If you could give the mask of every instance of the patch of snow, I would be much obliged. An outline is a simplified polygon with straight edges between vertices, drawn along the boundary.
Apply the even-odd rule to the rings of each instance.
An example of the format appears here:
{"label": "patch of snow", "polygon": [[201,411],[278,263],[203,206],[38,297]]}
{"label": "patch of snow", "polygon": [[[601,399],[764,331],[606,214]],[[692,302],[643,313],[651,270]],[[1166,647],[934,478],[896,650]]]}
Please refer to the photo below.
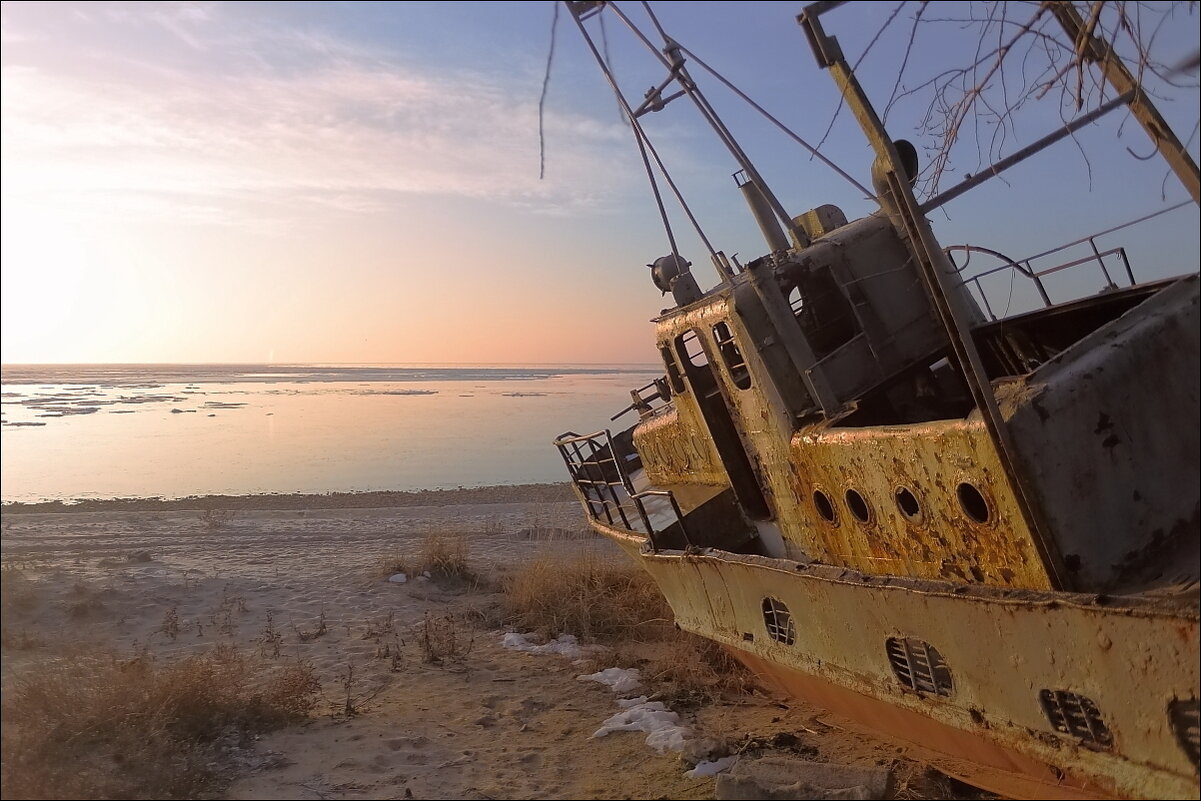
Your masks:
{"label": "patch of snow", "polygon": [[576,678],[581,681],[594,681],[606,685],[616,693],[624,695],[632,692],[641,687],[641,679],[640,672],[636,669],[623,669],[614,667],[605,669],[593,674],[581,675]]}
{"label": "patch of snow", "polygon": [[683,750],[689,737],[689,730],[680,724],[679,714],[669,709],[661,702],[649,702],[644,701],[631,706],[611,717],[591,736],[595,739],[619,731],[637,731],[648,733],[646,744],[660,753]]}
{"label": "patch of snow", "polygon": [[684,773],[685,778],[702,778],[716,775],[732,767],[739,760],[739,755],[735,754],[720,759],[709,761],[701,761],[691,770]]}
{"label": "patch of snow", "polygon": [[577,638],[573,635],[563,634],[557,638],[541,645],[530,642],[529,635],[513,632],[505,633],[502,639],[502,647],[509,649],[538,654],[557,654],[571,658],[579,658],[584,654],[583,649],[579,646]]}
{"label": "patch of snow", "polygon": [[392,583],[401,584],[406,583],[408,579],[406,573],[398,573],[389,577],[388,581]]}

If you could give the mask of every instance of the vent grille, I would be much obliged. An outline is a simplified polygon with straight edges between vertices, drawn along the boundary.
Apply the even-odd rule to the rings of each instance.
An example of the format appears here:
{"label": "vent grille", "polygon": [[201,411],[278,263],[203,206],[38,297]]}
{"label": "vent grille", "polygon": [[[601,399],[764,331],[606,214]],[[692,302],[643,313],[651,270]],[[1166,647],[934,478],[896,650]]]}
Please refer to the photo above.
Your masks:
{"label": "vent grille", "polygon": [[794,645],[796,638],[796,630],[795,625],[787,606],[782,602],[772,597],[767,597],[763,599],[762,607],[765,625],[768,635],[772,640],[788,645]]}
{"label": "vent grille", "polygon": [[1196,767],[1201,765],[1201,717],[1198,700],[1174,700],[1169,707],[1169,715],[1172,727],[1180,745]]}
{"label": "vent grille", "polygon": [[905,687],[914,691],[942,696],[951,696],[953,689],[953,684],[950,670],[943,658],[936,648],[922,640],[914,638],[887,638],[886,643],[886,651],[890,664],[897,679]]}
{"label": "vent grille", "polygon": [[1112,734],[1106,725],[1096,704],[1090,699],[1082,695],[1062,690],[1050,690],[1044,689],[1039,692],[1039,701],[1048,720],[1055,731],[1077,737],[1084,743],[1107,748],[1113,744]]}

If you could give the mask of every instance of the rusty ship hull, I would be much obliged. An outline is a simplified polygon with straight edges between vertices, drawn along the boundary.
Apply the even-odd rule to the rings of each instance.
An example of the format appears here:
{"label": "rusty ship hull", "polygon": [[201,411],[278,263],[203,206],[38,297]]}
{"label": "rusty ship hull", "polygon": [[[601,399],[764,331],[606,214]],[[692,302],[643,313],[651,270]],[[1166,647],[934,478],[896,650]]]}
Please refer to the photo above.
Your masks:
{"label": "rusty ship hull", "polygon": [[[592,528],[617,542],[658,583],[681,628],[718,642],[765,681],[918,748],[934,765],[973,784],[1016,798],[1197,798],[1201,773],[1201,465],[1201,322],[1198,273],[1140,283],[1123,247],[1104,249],[1098,240],[1144,217],[1021,261],[974,245],[943,246],[927,218],[931,211],[1112,110],[1128,104],[1197,204],[1201,196],[1198,168],[1114,58],[1107,57],[1105,77],[1124,93],[1012,157],[922,203],[913,195],[917,152],[906,141],[891,141],[821,16],[840,4],[814,3],[799,19],[820,67],[830,72],[875,153],[869,193],[880,209],[854,221],[830,204],[791,217],[687,74],[687,53],[659,26],[668,78],[636,108],[619,91],[584,23],[609,9],[633,29],[615,3],[569,1],[568,8],[615,89],[645,158],[650,142],[639,118],[683,96],[695,102],[741,168],[735,180],[767,245],[766,254],[743,265],[706,243],[720,283],[702,292],[664,221],[672,252],[650,264],[654,285],[675,302],[653,321],[664,376],[630,393],[637,422],[622,431],[567,432],[554,440]],[[1037,289],[1042,308],[998,318],[978,280],[1002,269]],[[1043,278],[1081,264],[1099,270],[1102,291],[1054,300]],[[1069,2],[1051,9],[1069,34],[1087,39]],[[1001,266],[973,275],[955,255],[994,258]]]}

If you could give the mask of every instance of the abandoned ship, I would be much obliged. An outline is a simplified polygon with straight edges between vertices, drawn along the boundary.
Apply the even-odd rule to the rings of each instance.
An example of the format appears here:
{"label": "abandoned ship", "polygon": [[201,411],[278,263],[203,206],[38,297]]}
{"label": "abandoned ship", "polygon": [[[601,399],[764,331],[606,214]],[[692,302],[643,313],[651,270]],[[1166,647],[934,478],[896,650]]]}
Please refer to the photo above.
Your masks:
{"label": "abandoned ship", "polygon": [[[1199,170],[1125,67],[1090,31],[1070,2],[1049,4],[1064,29],[1113,89],[1114,100],[935,197],[919,202],[911,185],[917,168],[913,146],[890,139],[823,17],[839,3],[815,3],[798,18],[820,67],[830,73],[875,153],[870,182],[879,210],[855,221],[831,204],[790,216],[700,92],[686,65],[702,62],[665,34],[647,7],[664,45],[653,45],[614,2],[565,3],[629,119],[662,212],[657,155],[639,120],[681,96],[694,101],[741,168],[736,180],[768,245],[765,255],[743,264],[709,248],[721,282],[703,292],[667,229],[672,252],[651,264],[654,284],[675,302],[654,321],[664,376],[630,393],[637,423],[626,429],[564,434],[555,440],[592,527],[618,544],[654,577],[683,629],[717,641],[767,682],[915,746],[942,771],[1003,795],[1022,798],[1197,797],[1199,748],[1199,335],[1197,273],[1140,284],[1121,250],[1093,251],[1089,258],[1043,268],[982,247],[940,245],[927,218],[932,210],[1120,105],[1144,126],[1196,204]],[[668,76],[636,106],[623,97],[589,31],[589,19],[614,14],[656,53]],[[997,319],[966,263],[973,256],[1036,286],[1044,307]],[[1104,292],[1053,303],[1043,277],[1082,262],[1101,268]]]}

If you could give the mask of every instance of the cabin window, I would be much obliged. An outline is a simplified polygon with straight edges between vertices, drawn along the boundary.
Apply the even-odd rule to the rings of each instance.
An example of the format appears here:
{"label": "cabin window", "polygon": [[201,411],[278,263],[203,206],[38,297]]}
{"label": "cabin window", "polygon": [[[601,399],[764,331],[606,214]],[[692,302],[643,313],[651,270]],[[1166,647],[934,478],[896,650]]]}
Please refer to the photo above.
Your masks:
{"label": "cabin window", "polygon": [[849,301],[843,294],[828,267],[814,267],[794,265],[786,273],[782,288],[794,317],[818,360],[848,342],[861,332],[858,321]]}
{"label": "cabin window", "polygon": [[686,388],[678,366],[669,347],[665,345],[660,347],[660,353],[665,365],[667,379],[670,386],[671,392],[674,395],[682,394]]}
{"label": "cabin window", "polygon": [[729,326],[726,322],[722,322],[713,327],[713,332],[716,344],[732,381],[737,388],[744,390],[751,388],[751,379],[749,371],[737,343]]}
{"label": "cabin window", "polygon": [[706,368],[709,364],[708,355],[704,349],[699,331],[694,328],[676,338],[676,349],[682,359],[689,365],[695,368]]}
{"label": "cabin window", "polygon": [[830,498],[822,490],[815,490],[813,494],[813,499],[814,505],[819,515],[827,522],[837,525],[837,516],[835,508]]}
{"label": "cabin window", "polygon": [[848,508],[852,515],[861,523],[867,523],[871,522],[872,516],[870,507],[863,495],[854,489],[848,489],[845,494],[845,500]]}

